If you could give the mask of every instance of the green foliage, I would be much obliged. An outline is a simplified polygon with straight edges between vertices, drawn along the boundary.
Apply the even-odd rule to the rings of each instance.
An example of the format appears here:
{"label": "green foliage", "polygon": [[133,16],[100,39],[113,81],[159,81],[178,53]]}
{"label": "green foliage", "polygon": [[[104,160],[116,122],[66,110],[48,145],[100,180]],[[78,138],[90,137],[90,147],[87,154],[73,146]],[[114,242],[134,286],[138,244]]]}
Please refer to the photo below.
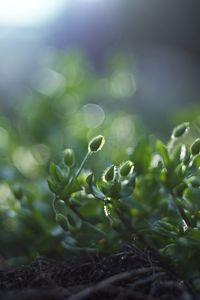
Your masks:
{"label": "green foliage", "polygon": [[[23,89],[19,100],[9,107],[9,114],[1,112],[0,119],[0,224],[1,231],[0,235],[1,247],[0,254],[13,264],[24,263],[33,258],[38,254],[51,256],[62,255],[64,248],[62,241],[66,235],[55,222],[55,218],[50,205],[52,196],[51,192],[58,193],[61,199],[66,199],[71,193],[82,194],[85,175],[89,171],[85,170],[76,178],[70,181],[78,170],[77,166],[87,146],[89,140],[94,136],[98,136],[100,132],[104,135],[109,137],[110,143],[107,143],[106,148],[97,159],[91,155],[87,163],[87,168],[93,167],[94,171],[100,174],[100,170],[108,165],[108,157],[112,157],[113,163],[117,161],[127,159],[126,148],[135,144],[139,136],[143,131],[143,125],[130,109],[127,100],[134,95],[135,87],[134,77],[128,67],[128,63],[118,56],[113,58],[107,69],[107,73],[97,75],[84,56],[76,51],[66,53],[49,53],[41,63],[41,72],[34,74],[32,89]],[[76,197],[69,200],[76,207],[83,211],[96,211],[95,205],[86,203],[84,207]],[[67,146],[74,148],[74,153]],[[56,163],[51,163],[49,171],[49,165],[52,160]],[[64,149],[63,155],[61,160],[61,154]]]}
{"label": "green foliage", "polygon": [[[144,128],[138,117],[134,115],[125,99],[132,97],[136,87],[132,75],[119,58],[113,59],[108,73],[98,77],[91,70],[78,53],[57,55],[47,68],[55,75],[52,83],[41,78],[39,85],[26,96],[25,102],[17,103],[10,112],[12,118],[0,115],[0,225],[1,255],[15,263],[23,263],[39,254],[59,257],[67,251],[73,253],[85,249],[89,251],[115,251],[122,240],[142,247],[148,245],[157,249],[163,255],[169,256],[172,260],[187,277],[200,276],[198,268],[199,261],[198,254],[200,243],[200,207],[199,203],[200,191],[200,164],[199,141],[189,130],[189,123],[184,123],[174,129],[170,140],[167,144],[144,133]],[[103,149],[99,152],[104,144],[104,134],[107,141]],[[53,211],[50,203],[53,202]],[[82,155],[87,151],[86,156]]]}
{"label": "green foliage", "polygon": [[[168,256],[186,276],[191,277],[195,274],[200,277],[198,266],[198,255],[200,244],[200,175],[199,165],[196,161],[196,151],[182,139],[183,134],[188,131],[189,123],[184,123],[173,130],[172,138],[167,145],[155,139],[142,138],[130,154],[130,159],[118,166],[112,165],[102,172],[102,176],[95,180],[92,173],[88,175],[83,172],[83,163],[80,169],[69,169],[67,174],[72,174],[65,184],[65,197],[61,197],[62,176],[58,176],[57,166],[50,164],[50,181],[56,177],[55,190],[54,210],[59,224],[67,233],[63,243],[66,247],[81,249],[86,248],[92,250],[100,249],[106,251],[112,251],[118,247],[121,239],[130,243],[135,242],[140,246],[151,246],[158,250],[161,255]],[[64,200],[63,204],[64,208],[63,213],[56,208],[56,204],[60,199]],[[58,171],[63,175],[66,171],[64,166]],[[72,189],[71,184],[76,179]],[[77,204],[71,201],[75,199]],[[176,143],[173,142],[176,137]]]}

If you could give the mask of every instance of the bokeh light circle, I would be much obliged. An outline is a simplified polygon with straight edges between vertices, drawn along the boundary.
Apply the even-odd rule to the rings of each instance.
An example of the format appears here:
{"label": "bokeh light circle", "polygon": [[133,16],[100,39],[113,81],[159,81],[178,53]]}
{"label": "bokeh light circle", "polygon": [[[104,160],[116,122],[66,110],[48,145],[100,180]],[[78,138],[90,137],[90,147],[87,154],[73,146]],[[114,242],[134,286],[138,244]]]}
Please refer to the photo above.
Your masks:
{"label": "bokeh light circle", "polygon": [[81,110],[81,115],[83,122],[85,126],[85,127],[90,128],[96,128],[102,124],[104,122],[105,116],[104,110],[99,105],[95,104],[87,104],[83,106]]}

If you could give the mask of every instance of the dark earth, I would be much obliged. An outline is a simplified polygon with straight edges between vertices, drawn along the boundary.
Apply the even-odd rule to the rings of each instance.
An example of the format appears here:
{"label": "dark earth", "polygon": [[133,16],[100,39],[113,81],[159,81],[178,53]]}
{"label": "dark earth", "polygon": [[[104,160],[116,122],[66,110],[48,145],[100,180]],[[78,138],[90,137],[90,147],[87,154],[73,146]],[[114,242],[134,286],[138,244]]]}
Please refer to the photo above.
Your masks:
{"label": "dark earth", "polygon": [[86,299],[105,300],[110,299],[114,300],[131,299],[143,299],[154,300],[167,299],[196,300],[200,298],[192,289],[189,283],[184,282],[179,275],[175,273],[169,263],[163,261],[153,250],[149,249],[140,250],[133,246],[122,246],[119,252],[111,255],[84,253],[74,257],[69,257],[64,261],[59,262],[51,260],[41,256],[36,258],[30,265],[17,268],[5,268],[0,270],[0,300],[81,300]]}

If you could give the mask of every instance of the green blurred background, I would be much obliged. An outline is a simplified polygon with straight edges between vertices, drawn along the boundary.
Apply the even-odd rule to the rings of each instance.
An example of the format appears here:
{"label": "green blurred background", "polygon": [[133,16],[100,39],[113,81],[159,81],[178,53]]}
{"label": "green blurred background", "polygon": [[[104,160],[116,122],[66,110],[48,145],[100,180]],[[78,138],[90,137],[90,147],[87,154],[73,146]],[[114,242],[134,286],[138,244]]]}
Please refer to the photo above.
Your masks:
{"label": "green blurred background", "polygon": [[[0,103],[1,107],[0,124],[0,243],[0,255],[10,263],[25,262],[39,254],[53,256],[62,254],[63,250],[60,242],[63,238],[62,230],[56,225],[51,205],[52,197],[47,187],[48,165],[51,160],[59,162],[64,148],[73,147],[77,156],[80,161],[87,150],[87,141],[97,134],[104,134],[107,141],[104,151],[96,158],[89,160],[87,167],[94,169],[100,174],[103,169],[111,163],[118,163],[125,159],[140,137],[147,133],[156,135],[165,140],[168,136],[173,126],[184,121],[191,121],[194,136],[199,136],[200,121],[199,88],[200,63],[199,20],[200,4],[196,1],[171,0],[164,3],[157,0],[144,1],[140,0],[112,0],[42,1],[31,1],[28,8],[25,1],[21,0],[0,5]],[[15,197],[12,190],[22,184],[25,194],[19,202]],[[13,13],[9,10],[12,5]]]}

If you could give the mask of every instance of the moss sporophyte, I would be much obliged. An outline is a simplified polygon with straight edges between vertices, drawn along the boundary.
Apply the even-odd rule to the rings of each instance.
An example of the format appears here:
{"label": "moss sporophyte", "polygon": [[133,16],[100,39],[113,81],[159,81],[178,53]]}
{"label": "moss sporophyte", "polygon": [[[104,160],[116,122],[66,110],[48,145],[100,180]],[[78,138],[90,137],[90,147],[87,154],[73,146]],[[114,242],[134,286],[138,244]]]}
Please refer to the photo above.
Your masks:
{"label": "moss sporophyte", "polygon": [[51,163],[50,167],[49,186],[54,195],[53,205],[57,221],[66,233],[63,244],[66,249],[85,249],[93,251],[98,249],[112,251],[118,247],[121,240],[131,243],[135,243],[142,247],[149,245],[157,249],[162,255],[169,256],[182,272],[189,276],[193,273],[200,275],[196,261],[200,246],[200,141],[199,137],[189,145],[184,137],[190,128],[189,123],[185,122],[176,127],[173,131],[169,143],[165,144],[162,141],[146,137],[141,139],[123,163],[116,165],[112,164],[105,169],[96,180],[92,172],[88,173],[84,166],[89,157],[102,149],[106,139],[101,135],[94,138],[88,143],[88,150],[82,162],[78,166],[72,149],[65,149],[63,156],[63,166]]}

